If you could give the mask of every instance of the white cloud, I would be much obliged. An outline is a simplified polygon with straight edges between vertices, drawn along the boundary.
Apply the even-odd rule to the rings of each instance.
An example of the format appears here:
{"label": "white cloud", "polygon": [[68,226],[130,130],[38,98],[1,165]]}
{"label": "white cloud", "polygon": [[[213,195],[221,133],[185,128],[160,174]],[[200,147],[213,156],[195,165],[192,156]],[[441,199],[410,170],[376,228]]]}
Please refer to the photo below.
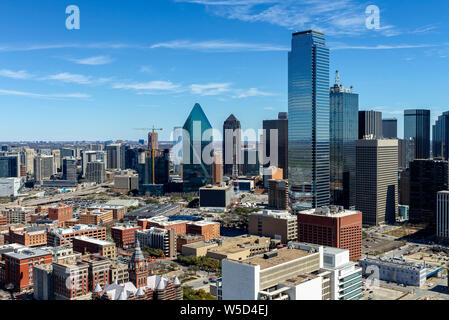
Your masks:
{"label": "white cloud", "polygon": [[52,80],[56,80],[68,83],[87,84],[91,84],[92,82],[91,78],[83,75],[77,74],[73,74],[65,72],[53,75],[48,76],[42,79],[46,80],[48,79]]}
{"label": "white cloud", "polygon": [[121,43],[93,43],[83,44],[67,43],[65,44],[61,43],[59,44],[45,44],[23,45],[0,45],[0,52],[5,52],[28,51],[46,50],[61,49],[68,49],[72,48],[81,49],[112,49],[135,48],[144,48],[140,46]]}
{"label": "white cloud", "polygon": [[261,96],[272,96],[273,94],[274,93],[265,92],[258,90],[260,89],[255,88],[251,88],[247,90],[237,90],[238,92],[238,94],[232,97],[234,98],[238,98],[238,99],[250,97]]}
{"label": "white cloud", "polygon": [[426,48],[439,46],[440,45],[432,44],[406,44],[384,45],[376,45],[372,46],[358,45],[350,45],[339,43],[329,43],[329,47],[333,50],[348,50],[346,49],[355,50],[384,50],[403,49]]}
{"label": "white cloud", "polygon": [[200,51],[223,51],[227,52],[248,51],[285,51],[290,50],[286,47],[267,44],[253,43],[234,42],[226,40],[195,41],[183,40],[173,40],[175,41],[164,42],[155,44],[149,47],[153,49],[158,48],[180,49],[184,49]]}
{"label": "white cloud", "polygon": [[120,89],[135,90],[141,93],[148,93],[160,91],[172,92],[180,90],[181,85],[175,84],[170,81],[150,81],[152,82],[129,83],[117,83],[113,85],[113,88]]}
{"label": "white cloud", "polygon": [[18,71],[14,71],[5,69],[1,69],[3,70],[0,70],[0,76],[14,79],[28,79],[33,77],[32,75],[27,72],[23,70]]}
{"label": "white cloud", "polygon": [[0,89],[0,95],[6,95],[19,96],[35,98],[59,99],[65,99],[69,98],[82,99],[90,98],[90,95],[79,93],[59,94],[47,94],[35,93],[12,90],[10,90]]}
{"label": "white cloud", "polygon": [[87,65],[103,65],[108,64],[114,61],[113,59],[108,56],[95,56],[86,58],[78,59],[68,59],[68,60],[78,64]]}
{"label": "white cloud", "polygon": [[219,95],[230,91],[230,89],[231,83],[210,83],[202,85],[198,84],[194,84],[190,85],[190,89],[193,94],[196,94],[204,96]]}

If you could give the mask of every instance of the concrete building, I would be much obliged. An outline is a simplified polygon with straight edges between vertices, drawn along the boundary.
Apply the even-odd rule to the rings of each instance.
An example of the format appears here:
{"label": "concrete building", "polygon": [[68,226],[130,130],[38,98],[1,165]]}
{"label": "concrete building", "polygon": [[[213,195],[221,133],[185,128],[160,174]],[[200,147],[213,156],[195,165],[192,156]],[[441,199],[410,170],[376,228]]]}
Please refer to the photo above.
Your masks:
{"label": "concrete building", "polygon": [[382,126],[382,112],[376,111],[359,111],[359,132],[358,136],[359,140],[363,139],[367,135],[373,135],[375,139],[380,139],[383,137]]}
{"label": "concrete building", "polygon": [[357,261],[361,258],[362,252],[362,213],[358,211],[346,210],[342,207],[334,206],[324,207],[301,211],[297,215],[298,223],[298,241],[303,242],[345,249],[349,250],[351,261]]}
{"label": "concrete building", "polygon": [[77,160],[73,157],[67,157],[62,159],[62,178],[63,180],[72,181],[77,181]]}
{"label": "concrete building", "polygon": [[359,260],[359,264],[362,268],[364,276],[373,274],[378,276],[380,280],[388,281],[406,285],[407,286],[414,286],[421,287],[426,283],[427,275],[432,274],[435,270],[435,268],[430,268],[424,263],[414,263],[405,261],[403,258],[384,258],[366,257],[366,258]]}
{"label": "concrete building", "polygon": [[222,260],[222,286],[219,290],[223,300],[326,300],[330,298],[330,284],[329,273],[320,273],[319,271],[323,265],[323,250],[321,247],[318,251],[314,248],[308,251],[305,250],[285,248],[268,254],[258,255],[242,261]]}
{"label": "concrete building", "polygon": [[33,295],[34,299],[39,300],[54,300],[53,275],[53,268],[52,264],[42,264],[34,267],[33,270]]}
{"label": "concrete building", "polygon": [[31,220],[31,216],[34,212],[24,207],[17,206],[15,207],[6,209],[1,212],[3,215],[7,217],[7,223],[10,224],[22,224],[29,223]]}
{"label": "concrete building", "polygon": [[36,182],[37,182],[48,179],[55,173],[54,157],[51,155],[38,155],[38,156],[34,158],[34,178]]}
{"label": "concrete building", "polygon": [[288,208],[289,195],[288,188],[288,180],[274,180],[272,179],[268,181],[268,201],[271,208],[282,210],[287,210]]}
{"label": "concrete building", "polygon": [[396,139],[368,139],[358,140],[356,144],[356,209],[362,212],[363,216],[363,224],[371,226],[378,225],[382,223],[394,223],[397,215],[398,197],[398,143]]}
{"label": "concrete building", "polygon": [[165,256],[171,258],[176,257],[177,252],[176,247],[176,235],[173,229],[169,229],[167,230],[159,228],[151,227],[153,228],[142,230],[136,230],[135,233],[136,241],[138,240],[142,247],[149,246],[150,248],[159,249],[163,251]]}
{"label": "concrete building", "polygon": [[0,178],[0,197],[17,197],[19,193],[19,191],[22,186],[22,178],[12,177],[10,178]]}
{"label": "concrete building", "polygon": [[98,254],[103,257],[114,259],[117,257],[117,251],[115,243],[111,242],[88,237],[86,236],[73,237],[73,250],[79,252],[83,254]]}
{"label": "concrete building", "polygon": [[55,300],[91,300],[92,294],[89,290],[89,266],[86,262],[78,261],[72,264],[58,263],[53,263],[53,279]]}
{"label": "concrete building", "polygon": [[134,175],[118,175],[114,176],[114,190],[118,192],[122,192],[126,193],[133,190],[138,190],[139,188],[139,178],[137,174],[132,174]]}
{"label": "concrete building", "polygon": [[298,231],[297,216],[291,214],[287,211],[281,211],[263,210],[249,215],[248,228],[248,233],[256,235],[265,236],[280,240],[284,244],[297,239],[298,235]]}
{"label": "concrete building", "polygon": [[[362,289],[363,285],[362,274],[362,269],[358,267],[357,263],[350,260],[349,250],[325,246],[323,246],[323,265],[321,271],[330,273],[330,300],[359,300],[363,297]],[[305,250],[309,250],[314,247],[318,251],[320,246],[303,243],[289,243],[289,246],[299,249]]]}
{"label": "concrete building", "polygon": [[229,208],[231,204],[232,192],[233,194],[232,186],[216,186],[208,185],[199,189],[200,207],[224,208]]}
{"label": "concrete building", "polygon": [[[262,154],[267,155],[268,158],[272,158],[271,149],[277,153],[277,163],[273,163],[269,164],[264,160],[265,165],[273,165],[281,169],[282,169],[282,179],[288,179],[288,114],[284,112],[280,112],[278,115],[278,119],[272,120],[263,120],[264,140],[264,144],[265,152]],[[277,131],[276,138],[277,136],[277,141],[272,141],[270,133],[272,129]]]}
{"label": "concrete building", "polygon": [[100,161],[93,161],[95,162],[90,162],[86,164],[86,172],[85,176],[87,181],[91,182],[95,182],[99,184],[103,183],[106,179],[105,172],[105,163]]}

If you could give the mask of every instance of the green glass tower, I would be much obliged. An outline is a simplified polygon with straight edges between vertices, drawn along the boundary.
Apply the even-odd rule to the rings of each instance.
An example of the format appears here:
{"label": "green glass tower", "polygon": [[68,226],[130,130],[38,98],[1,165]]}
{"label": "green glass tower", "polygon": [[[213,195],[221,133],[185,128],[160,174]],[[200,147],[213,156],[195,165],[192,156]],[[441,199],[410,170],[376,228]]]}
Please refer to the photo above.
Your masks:
{"label": "green glass tower", "polygon": [[183,127],[183,165],[182,169],[183,185],[183,192],[198,192],[199,188],[207,184],[212,184],[212,166],[213,146],[212,127],[203,110],[197,102],[193,108]]}

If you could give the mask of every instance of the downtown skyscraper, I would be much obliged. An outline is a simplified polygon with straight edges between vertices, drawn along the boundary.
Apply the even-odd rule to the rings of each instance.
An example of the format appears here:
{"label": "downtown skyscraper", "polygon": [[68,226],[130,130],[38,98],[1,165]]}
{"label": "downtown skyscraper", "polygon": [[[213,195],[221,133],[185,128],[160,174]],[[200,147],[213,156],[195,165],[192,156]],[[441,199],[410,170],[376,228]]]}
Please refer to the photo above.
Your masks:
{"label": "downtown skyscraper", "polygon": [[340,205],[348,208],[355,205],[356,191],[355,187],[356,183],[356,142],[358,138],[358,119],[359,95],[353,92],[353,88],[345,89],[340,83],[340,77],[337,70],[334,86],[330,90],[330,191],[331,203],[335,205]]}
{"label": "downtown skyscraper", "polygon": [[416,109],[411,110],[404,110],[404,139],[414,138],[415,142],[415,159],[428,159],[430,156],[430,110]]}
{"label": "downtown skyscraper", "polygon": [[320,207],[329,204],[329,101],[329,49],[325,44],[324,34],[310,30],[308,31],[293,33],[292,48],[288,55],[288,112],[289,116],[288,137],[288,173],[291,204],[294,211]]}

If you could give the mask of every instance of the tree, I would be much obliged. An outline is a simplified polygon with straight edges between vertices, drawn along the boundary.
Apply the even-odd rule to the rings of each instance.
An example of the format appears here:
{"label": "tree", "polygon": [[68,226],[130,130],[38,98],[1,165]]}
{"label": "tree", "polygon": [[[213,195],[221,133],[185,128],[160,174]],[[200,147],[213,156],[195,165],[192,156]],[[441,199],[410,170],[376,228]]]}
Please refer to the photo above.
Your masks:
{"label": "tree", "polygon": [[216,298],[211,294],[202,289],[196,290],[195,290],[191,287],[187,286],[183,288],[183,300],[216,300]]}

